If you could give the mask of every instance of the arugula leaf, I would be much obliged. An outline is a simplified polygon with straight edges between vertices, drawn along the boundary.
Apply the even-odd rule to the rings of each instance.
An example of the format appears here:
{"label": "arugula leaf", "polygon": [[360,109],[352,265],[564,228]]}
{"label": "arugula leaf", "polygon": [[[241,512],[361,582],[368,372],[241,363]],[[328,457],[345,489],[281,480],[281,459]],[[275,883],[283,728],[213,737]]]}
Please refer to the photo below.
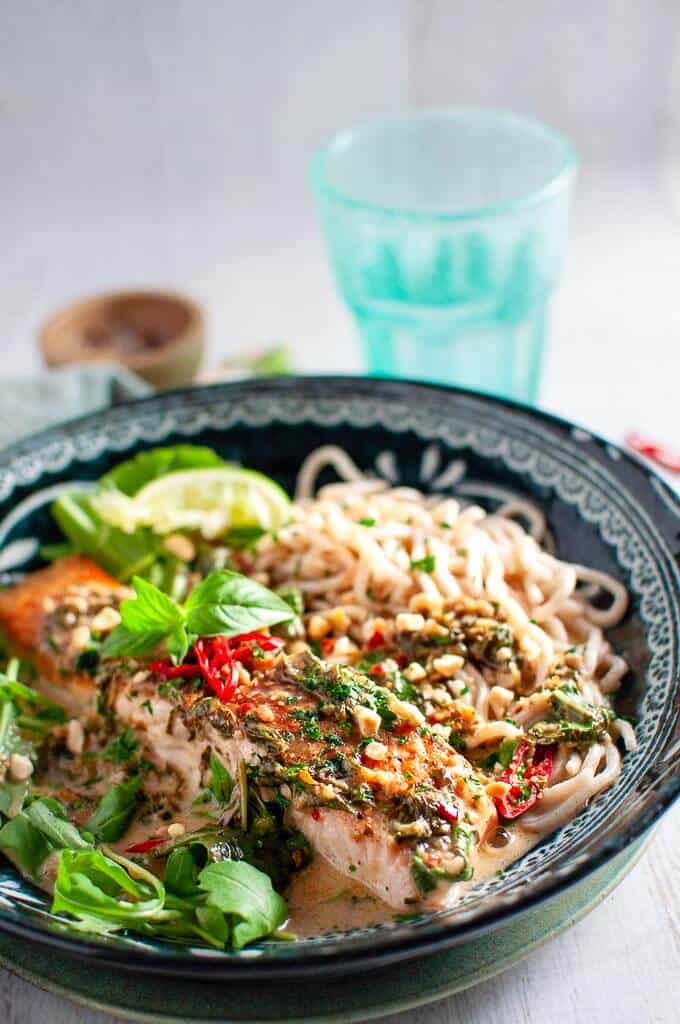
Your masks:
{"label": "arugula leaf", "polygon": [[188,632],[201,636],[223,635],[234,636],[293,619],[295,613],[286,601],[254,580],[235,572],[223,570],[211,574],[194,588],[185,605]]}
{"label": "arugula leaf", "polygon": [[229,921],[221,911],[217,908],[208,904],[196,908],[196,917],[206,936],[217,942],[217,944],[224,946],[229,941],[230,933]]}
{"label": "arugula leaf", "polygon": [[122,927],[150,917],[162,910],[165,900],[165,888],[160,880],[140,866],[108,850],[107,854],[91,848],[86,850],[62,850],[60,858],[51,911],[55,913],[64,911],[81,920],[94,918],[115,923]]}
{"label": "arugula leaf", "polygon": [[56,814],[44,800],[39,799],[32,802],[26,809],[23,814],[50,842],[54,847],[73,850],[91,849],[93,844],[84,839],[76,827]]}
{"label": "arugula leaf", "polygon": [[97,840],[105,842],[113,842],[120,838],[124,833],[136,808],[138,792],[141,785],[141,780],[140,776],[133,776],[129,781],[113,784],[102,797],[96,809],[87,823],[87,827],[95,836]]}
{"label": "arugula leaf", "polygon": [[185,444],[179,444],[174,446],[160,447],[140,452],[130,459],[118,464],[101,478],[100,484],[113,486],[130,497],[137,493],[141,488],[153,480],[173,472],[190,469],[216,468],[225,464],[223,459],[213,450],[208,447]]}
{"label": "arugula leaf", "polygon": [[185,846],[177,848],[170,853],[166,863],[164,884],[167,890],[181,897],[186,898],[199,894],[198,881],[199,869],[191,848]]}
{"label": "arugula leaf", "polygon": [[287,915],[286,903],[274,889],[268,876],[244,861],[223,861],[210,864],[201,871],[199,877],[199,887],[207,893],[207,905],[236,918],[232,930],[232,945],[239,950],[248,943],[269,935],[284,923]]}
{"label": "arugula leaf", "polygon": [[19,813],[4,825],[0,830],[0,849],[13,855],[23,870],[35,877],[40,866],[52,850],[51,845],[41,830],[35,826],[25,813]]}

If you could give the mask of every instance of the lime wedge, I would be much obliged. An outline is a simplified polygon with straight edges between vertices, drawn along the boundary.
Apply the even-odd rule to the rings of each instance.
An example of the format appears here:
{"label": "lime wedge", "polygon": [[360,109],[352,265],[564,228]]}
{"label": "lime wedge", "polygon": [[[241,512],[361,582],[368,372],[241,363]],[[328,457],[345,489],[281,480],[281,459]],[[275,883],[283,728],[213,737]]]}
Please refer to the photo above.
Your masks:
{"label": "lime wedge", "polygon": [[291,501],[281,487],[268,477],[256,471],[230,466],[216,468],[177,471],[153,480],[131,498],[114,489],[105,490],[91,499],[99,515],[109,524],[130,532],[141,526],[150,526],[156,533],[165,534],[180,530],[198,531],[208,539],[215,538],[236,527],[259,527],[267,531],[275,531],[289,519]]}

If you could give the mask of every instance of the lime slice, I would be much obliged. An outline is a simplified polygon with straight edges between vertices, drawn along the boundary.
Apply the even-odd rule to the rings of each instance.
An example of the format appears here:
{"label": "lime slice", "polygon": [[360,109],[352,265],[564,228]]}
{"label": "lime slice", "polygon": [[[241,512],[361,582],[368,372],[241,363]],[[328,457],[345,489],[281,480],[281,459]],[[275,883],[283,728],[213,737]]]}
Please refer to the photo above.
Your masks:
{"label": "lime slice", "polygon": [[236,527],[259,527],[267,531],[276,531],[290,518],[290,499],[279,485],[259,472],[231,466],[217,468],[177,471],[153,480],[131,498],[114,489],[103,491],[92,499],[97,512],[107,523],[129,532],[141,526],[150,526],[156,533],[165,534],[180,530],[197,531],[210,540]]}

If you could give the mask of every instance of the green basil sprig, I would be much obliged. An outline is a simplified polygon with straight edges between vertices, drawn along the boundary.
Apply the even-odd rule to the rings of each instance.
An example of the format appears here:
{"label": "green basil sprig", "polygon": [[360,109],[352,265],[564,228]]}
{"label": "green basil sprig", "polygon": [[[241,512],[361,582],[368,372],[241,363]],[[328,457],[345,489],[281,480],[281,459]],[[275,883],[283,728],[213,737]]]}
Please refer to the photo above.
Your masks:
{"label": "green basil sprig", "polygon": [[179,604],[146,580],[134,576],[135,597],[121,603],[121,622],[112,632],[103,645],[102,654],[107,657],[138,656],[153,651],[163,642],[176,662],[184,658],[190,645],[198,638],[218,635],[235,636],[291,620],[295,613],[286,601],[254,580],[235,572],[224,570],[210,574],[192,590],[186,602]]}

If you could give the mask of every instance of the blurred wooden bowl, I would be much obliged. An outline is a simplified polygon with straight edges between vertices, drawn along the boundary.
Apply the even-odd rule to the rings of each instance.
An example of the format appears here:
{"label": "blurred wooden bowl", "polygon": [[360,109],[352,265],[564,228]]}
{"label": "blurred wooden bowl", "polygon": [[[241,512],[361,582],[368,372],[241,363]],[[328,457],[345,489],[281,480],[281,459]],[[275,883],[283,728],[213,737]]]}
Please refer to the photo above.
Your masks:
{"label": "blurred wooden bowl", "polygon": [[56,314],[41,329],[39,338],[44,360],[49,367],[62,367],[73,363],[116,362],[130,369],[157,388],[169,388],[187,385],[193,381],[202,358],[204,346],[204,320],[200,308],[189,299],[172,293],[144,291],[131,291],[103,295],[73,303]]}

